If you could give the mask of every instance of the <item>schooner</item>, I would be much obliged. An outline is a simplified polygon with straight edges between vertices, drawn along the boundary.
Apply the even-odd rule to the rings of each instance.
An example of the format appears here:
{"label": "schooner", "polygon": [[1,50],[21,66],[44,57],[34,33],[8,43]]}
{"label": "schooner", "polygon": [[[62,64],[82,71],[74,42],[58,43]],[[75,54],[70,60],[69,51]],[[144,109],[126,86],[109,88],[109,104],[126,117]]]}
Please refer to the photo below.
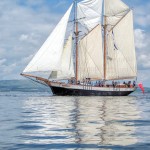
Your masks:
{"label": "schooner", "polygon": [[[120,0],[86,0],[80,1],[74,0],[73,4],[70,7],[42,46],[21,74],[23,76],[46,85],[50,87],[54,95],[58,95],[95,96],[126,96],[136,90],[136,86],[135,82],[137,75],[137,69],[134,39],[133,17],[133,13],[132,9]],[[35,73],[41,73],[44,72],[48,73],[47,79],[41,75],[35,75]],[[69,31],[69,24],[73,24],[73,30]],[[133,79],[134,83],[131,82]],[[72,20],[72,16],[74,16]]]}

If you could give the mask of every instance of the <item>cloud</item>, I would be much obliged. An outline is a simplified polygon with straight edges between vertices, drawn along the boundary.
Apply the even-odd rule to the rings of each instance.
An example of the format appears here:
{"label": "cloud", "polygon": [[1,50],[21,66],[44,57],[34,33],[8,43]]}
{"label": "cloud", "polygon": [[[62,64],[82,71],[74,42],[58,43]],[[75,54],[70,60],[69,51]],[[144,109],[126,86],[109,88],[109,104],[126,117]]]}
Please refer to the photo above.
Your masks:
{"label": "cloud", "polygon": [[3,65],[6,61],[6,59],[1,59],[0,62],[0,66]]}
{"label": "cloud", "polygon": [[138,47],[138,49],[146,47],[148,44],[146,41],[145,43],[146,35],[145,33],[144,30],[140,29],[135,29],[135,45],[137,49]]}
{"label": "cloud", "polygon": [[28,35],[24,34],[22,34],[19,39],[20,41],[24,41],[28,40]]}
{"label": "cloud", "polygon": [[142,54],[138,56],[138,61],[141,66],[140,69],[149,69],[150,67],[150,54],[146,55],[144,54]]}
{"label": "cloud", "polygon": [[135,43],[137,56],[138,68],[139,70],[143,70],[150,69],[150,52],[149,54],[150,48],[150,41],[149,36],[150,38],[150,33],[145,31],[142,29],[135,29]]}
{"label": "cloud", "polygon": [[33,57],[33,55],[30,55],[24,58],[19,62],[23,65],[25,65],[26,63],[26,66]]}
{"label": "cloud", "polygon": [[0,77],[2,79],[10,79],[15,77],[19,79],[19,75],[21,71],[22,72],[27,62],[31,60],[31,56],[37,52],[37,51],[46,39],[58,21],[62,15],[58,12],[51,11],[49,8],[50,8],[50,4],[48,5],[45,0],[28,0],[24,1],[20,0],[2,0],[4,1],[0,1],[0,21],[2,22],[0,26],[0,34],[1,32],[0,41],[1,41],[0,46],[0,66],[1,70]]}
{"label": "cloud", "polygon": [[136,20],[139,25],[142,26],[146,27],[150,25],[150,15],[148,14],[149,15],[145,14],[147,15],[142,15],[137,18]]}
{"label": "cloud", "polygon": [[150,8],[150,3],[149,2],[145,2],[144,4],[144,1],[142,5],[141,3],[138,7],[137,5],[134,10],[135,14],[135,20],[136,24],[141,26],[142,27],[149,27],[150,23],[150,16],[149,12]]}
{"label": "cloud", "polygon": [[62,7],[66,5],[67,3],[67,1],[65,0],[59,0],[57,4],[54,6],[57,8],[61,6]]}
{"label": "cloud", "polygon": [[138,73],[138,82],[142,82],[144,85],[144,87],[149,87],[150,82],[149,78],[150,70],[139,70]]}
{"label": "cloud", "polygon": [[39,6],[43,4],[45,2],[42,0],[35,0],[37,1],[33,0],[26,0],[25,3],[29,5],[30,7],[30,5],[33,6]]}

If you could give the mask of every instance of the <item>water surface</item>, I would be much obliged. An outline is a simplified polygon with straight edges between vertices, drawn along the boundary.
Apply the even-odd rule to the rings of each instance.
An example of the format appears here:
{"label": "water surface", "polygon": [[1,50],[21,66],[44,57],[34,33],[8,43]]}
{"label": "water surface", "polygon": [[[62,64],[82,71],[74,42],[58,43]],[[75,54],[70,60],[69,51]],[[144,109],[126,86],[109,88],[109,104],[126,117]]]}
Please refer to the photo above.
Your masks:
{"label": "water surface", "polygon": [[142,95],[140,91],[135,92],[133,95],[126,97],[63,97],[51,96],[49,89],[42,89],[27,90],[29,87],[16,89],[11,90],[5,87],[6,91],[1,88],[0,97],[0,121],[1,125],[0,130],[0,150],[30,150],[67,149],[74,150],[89,149],[116,150],[129,149],[150,150],[150,93],[147,88],[146,95]]}

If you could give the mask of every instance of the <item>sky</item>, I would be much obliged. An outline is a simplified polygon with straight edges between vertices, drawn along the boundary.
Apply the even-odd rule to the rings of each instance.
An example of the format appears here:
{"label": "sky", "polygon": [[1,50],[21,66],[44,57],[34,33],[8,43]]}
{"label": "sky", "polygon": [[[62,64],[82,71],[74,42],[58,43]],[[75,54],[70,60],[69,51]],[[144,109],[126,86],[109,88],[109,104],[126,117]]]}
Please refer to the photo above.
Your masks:
{"label": "sky", "polygon": [[[0,80],[23,79],[20,74],[26,66],[54,28],[71,4],[73,0],[0,0]],[[145,86],[150,87],[150,0],[123,0],[126,4],[132,8],[134,12],[134,25],[135,41],[137,57],[138,67],[138,81],[143,82]]]}

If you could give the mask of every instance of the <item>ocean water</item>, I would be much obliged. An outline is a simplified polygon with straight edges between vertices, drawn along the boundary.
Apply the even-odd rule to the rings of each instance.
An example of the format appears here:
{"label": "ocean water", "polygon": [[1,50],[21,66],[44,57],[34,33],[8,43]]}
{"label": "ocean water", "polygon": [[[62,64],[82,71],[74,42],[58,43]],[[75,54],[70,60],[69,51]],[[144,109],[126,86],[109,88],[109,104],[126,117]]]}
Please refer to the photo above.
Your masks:
{"label": "ocean water", "polygon": [[38,86],[27,81],[1,81],[0,84],[0,150],[50,150],[48,149],[57,150],[61,150],[65,149],[72,150],[91,150],[95,149],[102,150],[150,150],[150,89],[146,88],[146,93],[143,95],[139,90],[127,97],[63,97],[53,96],[48,88],[42,86]]}

